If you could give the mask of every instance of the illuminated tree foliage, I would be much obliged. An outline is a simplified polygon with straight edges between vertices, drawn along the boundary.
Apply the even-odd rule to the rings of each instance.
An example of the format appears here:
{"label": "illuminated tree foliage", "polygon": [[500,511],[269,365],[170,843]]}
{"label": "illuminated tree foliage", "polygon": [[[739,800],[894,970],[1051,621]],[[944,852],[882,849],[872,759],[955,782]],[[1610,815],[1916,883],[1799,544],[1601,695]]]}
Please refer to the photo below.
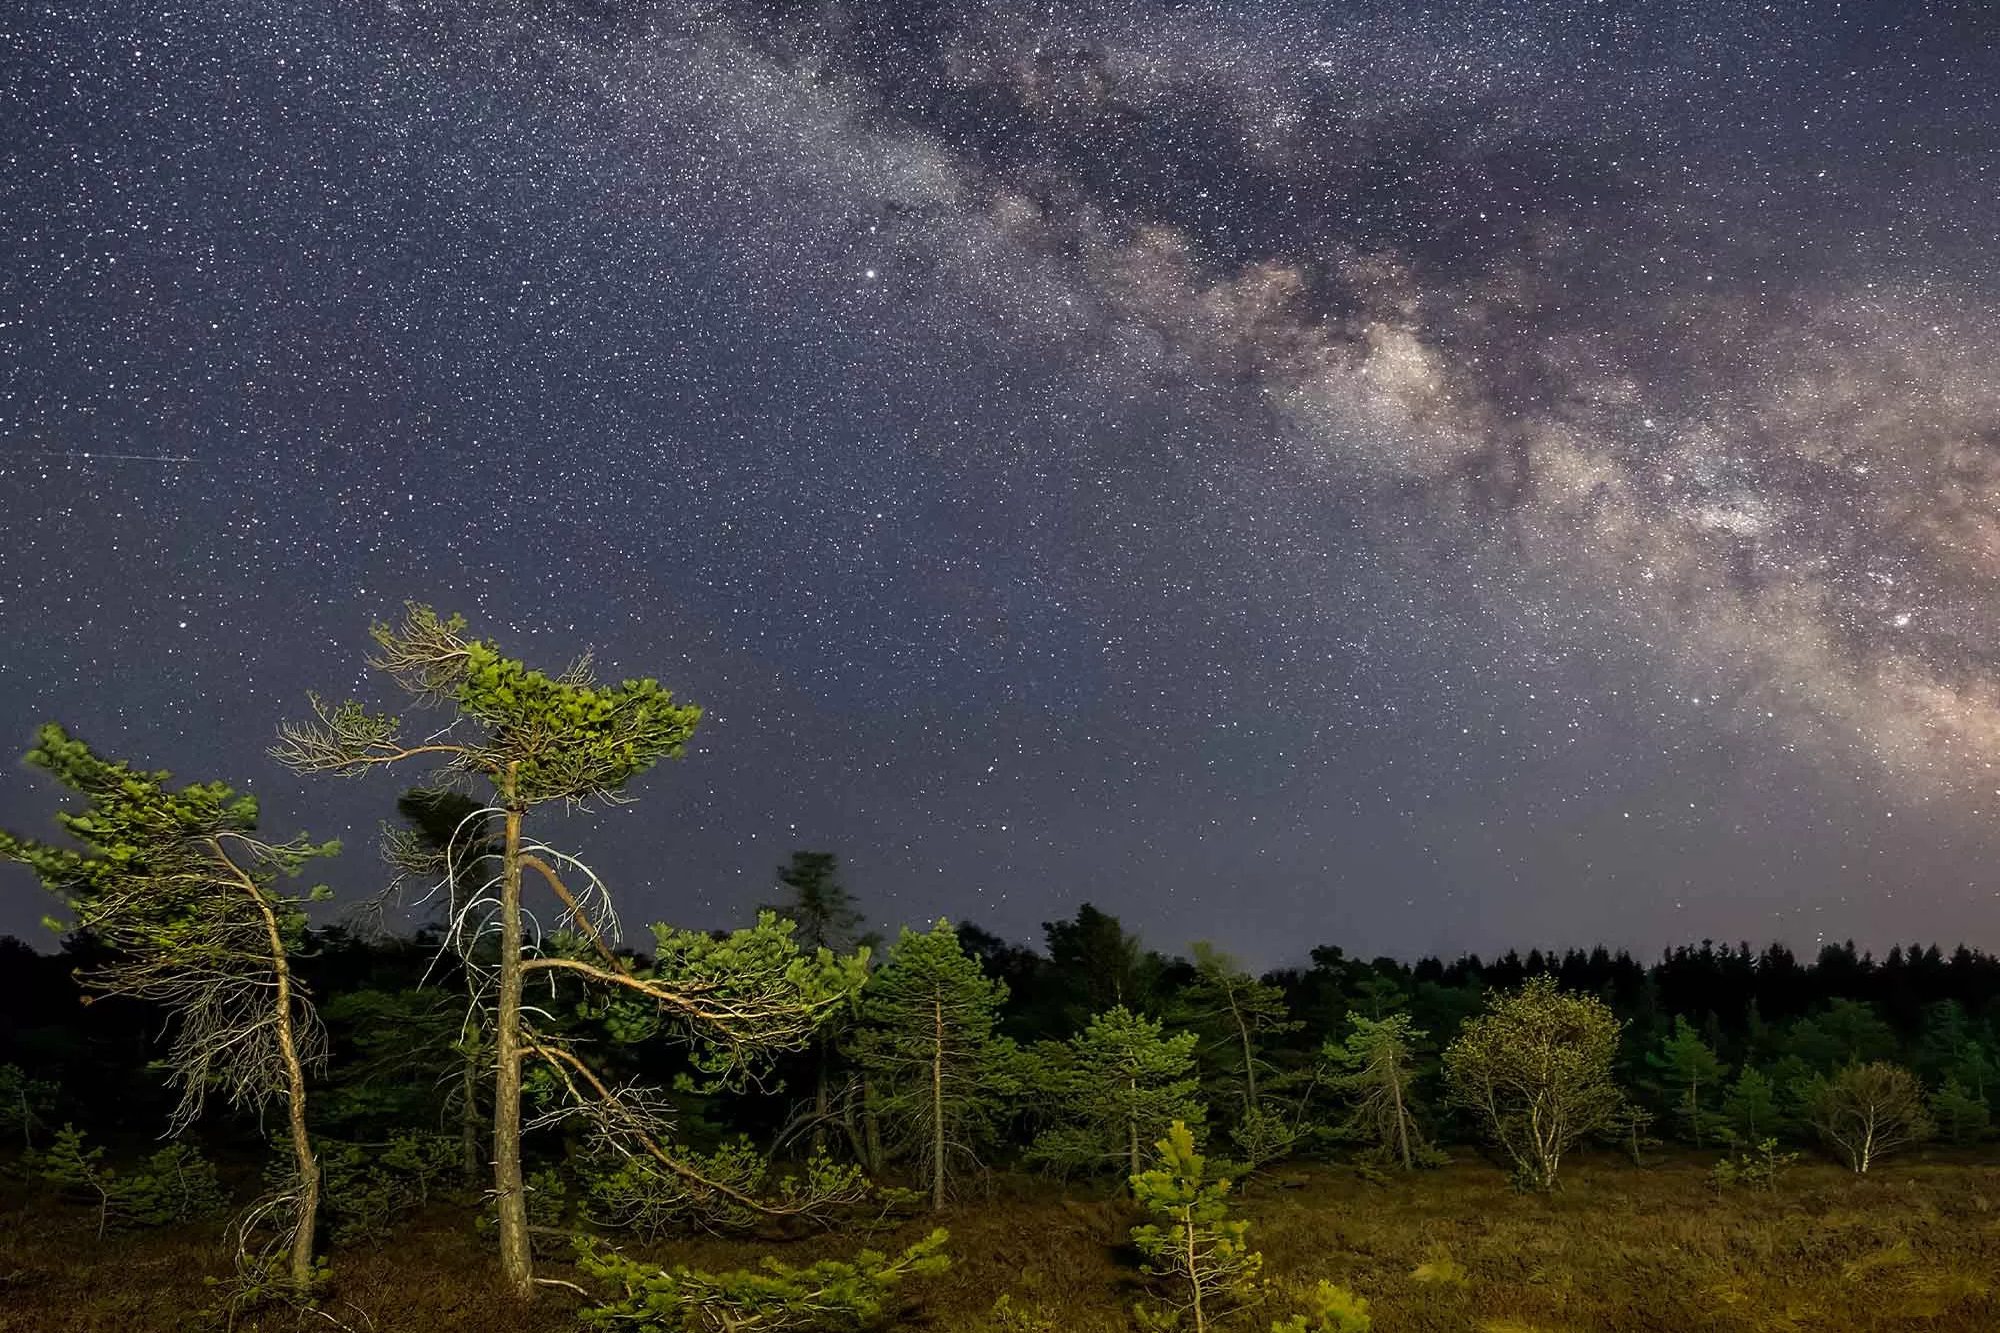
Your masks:
{"label": "illuminated tree foliage", "polygon": [[[600,1013],[633,1038],[667,1029],[693,1043],[697,1069],[719,1083],[750,1075],[771,1051],[801,1049],[826,1013],[845,1002],[864,976],[865,956],[837,961],[828,950],[801,953],[787,924],[765,914],[755,927],[722,937],[655,926],[655,965],[641,969],[617,951],[619,925],[608,892],[586,864],[523,832],[530,813],[551,802],[571,807],[622,801],[627,783],[665,758],[680,757],[702,714],[650,678],[599,684],[587,657],[554,674],[536,670],[465,633],[465,620],[411,604],[399,622],[372,628],[377,650],[369,663],[420,706],[448,710],[445,724],[408,737],[398,717],[313,697],[313,720],[284,727],[273,756],[296,771],[354,776],[407,761],[432,762],[440,784],[473,783],[500,832],[471,847],[448,846],[444,874],[455,877],[467,856],[491,865],[493,872],[459,892],[446,938],[474,980],[474,1004],[492,1012],[494,1190],[505,1289],[521,1299],[535,1291],[521,1149],[525,1065],[534,1059],[563,1099],[560,1114],[585,1117],[603,1149],[642,1155],[693,1185],[755,1208],[723,1182],[708,1182],[669,1149],[664,1103],[641,1090],[610,1086],[558,1033],[531,1022],[521,1000],[529,979],[602,989]],[[524,905],[524,878],[531,873],[556,902],[546,930]]]}
{"label": "illuminated tree foliage", "polygon": [[1518,990],[1489,994],[1484,1011],[1469,1021],[1445,1053],[1444,1066],[1452,1102],[1471,1111],[1514,1164],[1518,1180],[1531,1187],[1545,1190],[1554,1187],[1564,1154],[1580,1140],[1609,1126],[1625,1101],[1612,1076],[1621,1024],[1609,1008],[1596,998],[1562,991],[1551,976],[1530,977]]}
{"label": "illuminated tree foliage", "polygon": [[863,993],[862,1024],[853,1038],[856,1056],[871,1080],[876,1110],[888,1127],[891,1140],[912,1158],[938,1209],[944,1205],[954,1171],[976,1163],[978,1150],[995,1134],[1005,1106],[1017,1087],[1018,1052],[1011,1040],[995,1035],[997,1015],[1008,994],[1005,984],[985,977],[977,960],[964,952],[950,923],[940,920],[925,934],[904,929],[885,963],[870,979]]}
{"label": "illuminated tree foliage", "polygon": [[1187,1124],[1176,1120],[1157,1144],[1158,1164],[1130,1179],[1135,1200],[1161,1220],[1133,1228],[1131,1238],[1146,1260],[1142,1271],[1155,1280],[1158,1305],[1134,1308],[1140,1328],[1159,1333],[1186,1328],[1193,1333],[1204,1333],[1219,1320],[1258,1299],[1263,1256],[1247,1247],[1248,1222],[1231,1218],[1227,1202],[1230,1179],[1211,1174]]}
{"label": "illuminated tree foliage", "polygon": [[238,1106],[260,1111],[274,1100],[284,1103],[293,1161],[289,1182],[260,1215],[283,1220],[279,1240],[293,1285],[302,1290],[310,1284],[320,1176],[306,1120],[306,1074],[324,1058],[323,1028],[293,973],[289,958],[305,929],[304,900],[276,889],[315,858],[337,852],[338,843],[269,842],[256,837],[258,802],[217,781],[171,787],[171,775],[101,758],[87,745],[53,724],[43,727],[27,759],[85,802],[82,810],[59,813],[58,824],[79,845],[71,849],[0,832],[0,858],[26,863],[75,916],[73,925],[103,946],[108,960],[81,978],[93,990],[153,1002],[169,1013],[173,1036],[165,1065],[182,1096],[171,1126],[178,1133],[196,1120],[212,1087]]}
{"label": "illuminated tree foliage", "polygon": [[1096,1017],[1083,1032],[1064,1043],[1044,1043],[1037,1051],[1036,1086],[1054,1123],[1037,1136],[1028,1157],[1062,1171],[1120,1165],[1132,1176],[1142,1170],[1141,1144],[1178,1121],[1199,1125],[1205,1117],[1196,1070],[1196,1033],[1165,1034],[1162,1024],[1118,1006]]}
{"label": "illuminated tree foliage", "polygon": [[1350,1032],[1343,1042],[1327,1041],[1321,1057],[1338,1070],[1331,1082],[1348,1099],[1349,1115],[1339,1129],[1343,1136],[1366,1144],[1373,1154],[1399,1163],[1404,1170],[1435,1163],[1441,1156],[1425,1141],[1417,1117],[1417,1104],[1414,1094],[1416,1050],[1428,1035],[1415,1028],[1408,1015],[1397,1014],[1376,1021],[1353,1011],[1349,1014]]}

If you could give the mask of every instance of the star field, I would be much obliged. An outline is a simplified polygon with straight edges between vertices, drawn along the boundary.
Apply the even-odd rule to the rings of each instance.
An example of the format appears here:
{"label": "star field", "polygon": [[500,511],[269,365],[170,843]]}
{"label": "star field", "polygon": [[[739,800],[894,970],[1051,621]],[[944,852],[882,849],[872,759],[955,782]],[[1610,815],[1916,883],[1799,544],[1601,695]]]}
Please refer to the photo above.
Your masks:
{"label": "star field", "polygon": [[[1362,954],[1699,939],[1995,942],[2000,734],[2000,271],[2000,30],[1989,7],[1607,3],[911,5],[395,3],[368,5],[31,2],[0,17],[0,630],[0,728],[58,719],[109,750],[262,793],[270,825],[350,839],[334,880],[357,896],[383,877],[366,844],[395,787],[291,780],[262,756],[307,689],[364,693],[365,624],[410,596],[460,610],[514,653],[554,664],[589,646],[610,674],[654,674],[710,711],[697,747],[641,784],[638,803],[568,831],[641,919],[721,925],[766,898],[771,869],[795,846],[839,851],[864,902],[886,922],[947,913],[1023,938],[1088,897],[1171,949],[1205,936],[1268,964],[1328,941]],[[0,773],[0,823],[36,825],[47,793],[18,765]],[[41,906],[0,898],[0,927],[33,936]]]}

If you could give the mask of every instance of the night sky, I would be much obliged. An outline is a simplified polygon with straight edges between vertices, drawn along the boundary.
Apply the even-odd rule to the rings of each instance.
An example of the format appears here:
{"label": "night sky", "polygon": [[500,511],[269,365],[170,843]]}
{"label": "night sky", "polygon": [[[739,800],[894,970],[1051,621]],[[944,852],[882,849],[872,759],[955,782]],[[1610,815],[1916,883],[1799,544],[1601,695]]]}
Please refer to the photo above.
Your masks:
{"label": "night sky", "polygon": [[[653,674],[710,710],[697,747],[639,782],[637,802],[561,832],[619,891],[629,919],[719,926],[744,916],[792,847],[834,849],[877,918],[964,917],[1020,939],[1089,898],[1170,950],[1209,937],[1256,963],[1295,961],[1322,941],[1364,954],[1716,940],[2000,941],[2000,13],[1988,4],[1368,3],[621,4],[434,0],[23,0],[0,11],[0,723],[9,751],[56,718],[109,751],[262,794],[269,828],[350,839],[332,879],[356,897],[384,878],[369,839],[406,778],[292,779],[263,755],[308,688],[389,700],[362,668],[368,622],[413,597],[462,611],[508,650],[553,667],[590,646],[607,676]],[[45,829],[48,784],[16,762],[0,770],[0,824]],[[31,878],[0,882],[0,927],[48,942]]]}

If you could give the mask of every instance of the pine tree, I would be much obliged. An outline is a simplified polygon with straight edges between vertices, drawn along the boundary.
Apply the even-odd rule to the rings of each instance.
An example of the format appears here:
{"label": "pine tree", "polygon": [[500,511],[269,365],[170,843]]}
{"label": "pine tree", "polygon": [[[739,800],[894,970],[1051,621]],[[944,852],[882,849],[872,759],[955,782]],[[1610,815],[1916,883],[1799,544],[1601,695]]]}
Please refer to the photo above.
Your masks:
{"label": "pine tree", "polygon": [[1251,1119],[1261,1111],[1260,1078],[1271,1070],[1263,1051],[1267,1039],[1297,1030],[1302,1025],[1291,1018],[1282,990],[1257,980],[1228,956],[1204,941],[1193,945],[1195,976],[1177,995],[1172,1014],[1173,1022],[1207,1035],[1200,1054],[1225,1071],[1222,1081],[1239,1098],[1241,1118]]}
{"label": "pine tree", "polygon": [[1204,1333],[1218,1321],[1255,1300],[1263,1257],[1246,1246],[1247,1222],[1230,1218],[1226,1197],[1231,1183],[1227,1177],[1211,1177],[1187,1124],[1176,1119],[1155,1146],[1160,1161],[1153,1168],[1131,1176],[1134,1199],[1164,1220],[1135,1227],[1130,1236],[1146,1260],[1143,1271],[1157,1280],[1164,1312],[1141,1306],[1134,1310],[1142,1329],[1175,1330],[1185,1325],[1195,1333]]}
{"label": "pine tree", "polygon": [[[785,900],[764,908],[796,923],[798,943],[808,949],[826,948],[836,952],[873,940],[858,933],[864,919],[849,890],[838,879],[838,859],[833,853],[799,850],[777,871],[777,883],[789,892]],[[811,1120],[811,1142],[815,1151],[824,1150],[828,1120],[833,1118],[833,1059],[842,1016],[832,1016],[814,1036],[811,1053],[814,1087]]]}
{"label": "pine tree", "polygon": [[1122,1164],[1131,1176],[1142,1170],[1141,1144],[1176,1121],[1197,1125],[1205,1118],[1196,1071],[1196,1034],[1184,1032],[1166,1036],[1162,1024],[1118,1006],[1098,1016],[1068,1043],[1045,1043],[1038,1050],[1037,1090],[1053,1126],[1036,1137],[1029,1156],[1061,1170]]}
{"label": "pine tree", "polygon": [[977,1162],[978,1149],[993,1136],[1007,1101],[1016,1091],[1018,1054],[1012,1040],[995,1035],[997,1015],[1007,996],[1005,984],[985,977],[976,960],[964,952],[950,923],[940,919],[929,932],[920,934],[904,929],[884,965],[872,973],[862,994],[862,1024],[854,1038],[855,1055],[869,1077],[876,1110],[897,1143],[913,1158],[931,1191],[933,1208],[944,1207],[951,1177],[961,1164]]}
{"label": "pine tree", "polygon": [[1706,1105],[1720,1087],[1728,1069],[1685,1017],[1676,1016],[1672,1033],[1662,1041],[1657,1051],[1646,1054],[1647,1064],[1656,1071],[1671,1096],[1675,1115],[1681,1120],[1697,1148],[1702,1145],[1711,1118]]}
{"label": "pine tree", "polygon": [[1968,1146],[1986,1137],[1991,1130],[1991,1111],[1985,1100],[1969,1090],[1955,1078],[1948,1078],[1929,1098],[1929,1110],[1944,1139],[1955,1146]]}
{"label": "pine tree", "polygon": [[1411,1170],[1436,1155],[1421,1135],[1414,1092],[1416,1050],[1428,1038],[1407,1015],[1395,1014],[1378,1021],[1350,1012],[1350,1033],[1342,1043],[1326,1042],[1321,1057],[1342,1072],[1335,1075],[1334,1086],[1349,1098],[1350,1112],[1341,1129],[1342,1136],[1366,1142],[1372,1151]]}
{"label": "pine tree", "polygon": [[[419,705],[448,707],[453,720],[418,740],[405,740],[400,720],[351,702],[334,705],[314,695],[312,721],[285,726],[272,755],[295,771],[353,776],[413,760],[434,762],[443,781],[482,781],[489,797],[482,809],[499,827],[497,851],[479,850],[497,869],[458,910],[449,939],[492,1003],[494,1188],[504,1289],[519,1300],[535,1293],[522,1156],[524,1074],[531,1059],[545,1070],[571,1113],[588,1121],[603,1148],[645,1156],[664,1170],[700,1185],[697,1172],[668,1149],[669,1127],[658,1099],[613,1088],[557,1032],[532,1024],[522,996],[529,979],[595,989],[592,1009],[612,1030],[641,1038],[669,1025],[690,1039],[695,1071],[711,1080],[729,1080],[775,1052],[802,1049],[826,1015],[848,1001],[865,973],[865,956],[837,961],[827,949],[801,955],[789,924],[763,913],[756,927],[722,936],[655,925],[653,966],[643,969],[616,951],[618,927],[608,891],[583,862],[524,833],[530,813],[552,804],[569,807],[621,801],[627,784],[665,758],[680,757],[702,714],[650,678],[600,685],[586,656],[555,675],[536,670],[465,633],[465,621],[411,603],[398,623],[373,626],[378,652],[369,662]],[[532,872],[556,902],[546,930],[530,932],[523,878]],[[701,1186],[749,1208],[720,1181]]]}
{"label": "pine tree", "polygon": [[86,801],[82,812],[58,814],[58,822],[82,851],[0,833],[0,860],[22,861],[75,915],[75,928],[105,947],[107,961],[81,978],[90,989],[158,1004],[171,1017],[174,1035],[166,1066],[182,1097],[171,1128],[178,1134],[199,1116],[210,1088],[220,1086],[235,1105],[260,1111],[275,1100],[283,1104],[293,1164],[289,1182],[271,1215],[290,1218],[280,1242],[292,1287],[303,1293],[314,1279],[313,1251],[320,1191],[319,1166],[307,1125],[307,1072],[324,1059],[323,1033],[309,997],[294,975],[290,958],[305,934],[304,899],[279,892],[277,883],[338,848],[336,843],[268,842],[257,838],[258,802],[216,782],[170,787],[171,775],[102,758],[54,724],[43,727],[27,760]]}
{"label": "pine tree", "polygon": [[1721,1105],[1722,1116],[1729,1130],[1743,1143],[1755,1144],[1774,1134],[1784,1121],[1778,1102],[1778,1089],[1771,1079],[1754,1067],[1745,1065],[1727,1091]]}

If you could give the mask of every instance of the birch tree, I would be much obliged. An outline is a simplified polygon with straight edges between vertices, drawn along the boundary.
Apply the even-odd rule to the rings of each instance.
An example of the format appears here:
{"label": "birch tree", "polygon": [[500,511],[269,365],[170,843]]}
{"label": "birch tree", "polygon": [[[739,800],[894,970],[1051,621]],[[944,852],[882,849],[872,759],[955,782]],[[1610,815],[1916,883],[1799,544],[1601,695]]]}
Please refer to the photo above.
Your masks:
{"label": "birch tree", "polygon": [[107,960],[79,977],[87,989],[157,1003],[168,1015],[172,1038],[164,1066],[181,1095],[169,1129],[178,1135],[197,1119],[212,1088],[236,1106],[260,1113],[274,1102],[283,1107],[292,1161],[288,1183],[255,1214],[279,1222],[276,1247],[290,1285],[301,1294],[311,1286],[321,1175],[307,1121],[307,1076],[325,1057],[324,1033],[307,993],[292,972],[291,956],[305,932],[304,898],[281,892],[278,885],[339,844],[259,839],[257,801],[218,782],[171,786],[171,775],[104,758],[54,724],[43,727],[27,759],[85,802],[81,810],[59,813],[58,824],[78,846],[63,847],[0,832],[0,858],[26,863],[74,915],[74,928],[100,942]]}
{"label": "birch tree", "polygon": [[1553,1189],[1564,1154],[1583,1138],[1608,1126],[1625,1101],[1612,1075],[1621,1024],[1608,1007],[1595,997],[1561,991],[1551,976],[1532,977],[1516,991],[1489,993],[1484,1011],[1470,1020],[1443,1056],[1450,1100],[1472,1112],[1511,1160],[1518,1178],[1535,1189]]}
{"label": "birch tree", "polygon": [[1879,1061],[1847,1066],[1830,1077],[1816,1080],[1806,1095],[1809,1119],[1827,1145],[1838,1153],[1856,1174],[1865,1174],[1884,1154],[1931,1137],[1936,1129],[1926,1108],[1922,1084],[1907,1068]]}
{"label": "birch tree", "polygon": [[[376,653],[368,662],[418,706],[443,711],[442,724],[408,732],[397,716],[312,696],[312,719],[283,727],[273,756],[297,772],[355,776],[404,763],[432,764],[436,785],[467,784],[499,827],[497,852],[482,856],[493,872],[460,899],[445,939],[474,978],[475,1003],[491,1008],[494,1191],[504,1290],[523,1300],[535,1292],[521,1155],[524,1067],[538,1061],[563,1099],[554,1115],[583,1117],[602,1145],[642,1156],[666,1171],[748,1208],[761,1205],[721,1182],[708,1182],[671,1149],[664,1100],[637,1088],[613,1086],[523,1003],[527,983],[602,991],[605,1011],[620,1009],[627,1032],[670,1031],[688,1040],[696,1069],[717,1082],[744,1076],[773,1051],[802,1049],[825,1014],[844,1003],[861,981],[866,955],[837,961],[829,951],[801,954],[787,924],[765,913],[756,927],[721,937],[655,925],[653,967],[642,968],[618,951],[620,927],[608,889],[584,862],[531,834],[528,821],[545,807],[585,808],[624,801],[627,784],[662,760],[681,756],[702,715],[651,678],[601,684],[587,655],[556,674],[533,669],[466,633],[466,621],[411,603],[398,622],[373,626]],[[531,907],[524,893],[530,875],[549,903]]]}

